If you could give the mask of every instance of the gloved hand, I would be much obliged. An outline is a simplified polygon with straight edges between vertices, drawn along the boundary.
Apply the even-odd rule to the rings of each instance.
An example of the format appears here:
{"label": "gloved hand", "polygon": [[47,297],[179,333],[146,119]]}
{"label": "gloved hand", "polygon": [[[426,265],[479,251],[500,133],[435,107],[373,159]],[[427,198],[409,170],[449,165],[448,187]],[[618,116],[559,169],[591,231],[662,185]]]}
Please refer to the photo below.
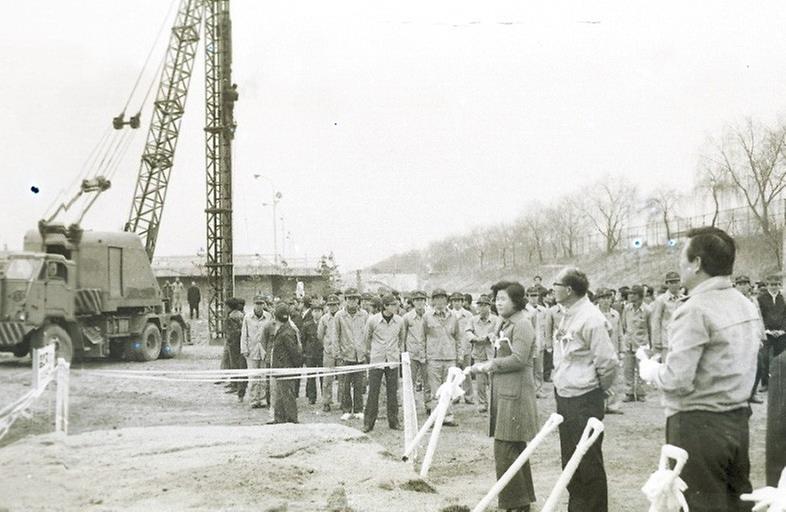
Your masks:
{"label": "gloved hand", "polygon": [[658,378],[658,374],[660,369],[662,365],[656,361],[650,359],[646,359],[639,362],[639,373],[641,377],[645,382],[652,383],[656,383]]}

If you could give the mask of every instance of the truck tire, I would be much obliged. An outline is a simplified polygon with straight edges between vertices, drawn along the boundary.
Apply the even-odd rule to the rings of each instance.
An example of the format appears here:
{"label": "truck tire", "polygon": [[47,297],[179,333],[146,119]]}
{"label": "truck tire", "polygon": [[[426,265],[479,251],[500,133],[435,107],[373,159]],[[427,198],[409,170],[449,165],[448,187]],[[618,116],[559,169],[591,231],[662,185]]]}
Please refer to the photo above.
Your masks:
{"label": "truck tire", "polygon": [[57,324],[49,324],[42,329],[41,339],[42,347],[53,343],[55,346],[55,359],[63,358],[67,362],[71,363],[74,353],[73,344],[70,336],[67,331]]}
{"label": "truck tire", "polygon": [[27,355],[30,351],[30,339],[25,339],[24,341],[14,346],[12,351],[14,356],[19,357],[23,357]]}
{"label": "truck tire", "polygon": [[162,347],[162,337],[161,332],[157,325],[151,323],[147,323],[142,332],[138,347],[134,347],[133,353],[137,361],[151,361],[158,358]]}
{"label": "truck tire", "polygon": [[184,340],[184,332],[180,322],[172,321],[169,325],[166,334],[166,338],[162,347],[160,355],[160,359],[167,359],[176,357],[181,353]]}

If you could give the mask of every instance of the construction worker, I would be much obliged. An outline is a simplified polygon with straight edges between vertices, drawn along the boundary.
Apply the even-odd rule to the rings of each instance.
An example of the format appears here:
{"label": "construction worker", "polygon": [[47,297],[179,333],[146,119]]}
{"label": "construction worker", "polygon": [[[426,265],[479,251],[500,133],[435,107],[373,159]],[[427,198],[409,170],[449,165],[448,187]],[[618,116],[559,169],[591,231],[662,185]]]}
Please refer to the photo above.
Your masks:
{"label": "construction worker", "polygon": [[[477,301],[478,313],[471,320],[467,328],[467,333],[471,347],[471,354],[475,364],[482,363],[489,361],[495,356],[494,343],[500,330],[502,321],[499,317],[491,313],[491,298],[487,295],[481,295]],[[487,412],[489,407],[489,375],[484,372],[475,372],[476,381],[475,386],[478,406],[481,413]]]}
{"label": "construction worker", "polygon": [[[384,310],[369,317],[365,330],[365,338],[366,360],[373,364],[388,363],[398,364],[404,343],[405,328],[403,318],[397,314],[400,304],[395,296],[388,294],[382,300]],[[385,380],[386,394],[386,415],[390,429],[399,431],[397,394],[398,390],[398,366],[369,369],[369,393],[365,408],[363,432],[370,432],[374,427],[378,412],[380,387],[383,376]]]}
{"label": "construction worker", "polygon": [[[318,324],[323,313],[323,308],[321,302],[311,301],[308,316],[304,319],[302,336],[303,340],[303,350],[306,367],[322,367],[324,348],[318,336]],[[322,379],[318,377],[308,377],[306,384],[306,395],[310,404],[315,404],[317,397],[317,387],[321,387]]]}
{"label": "construction worker", "polygon": [[421,382],[423,393],[423,404],[430,403],[430,388],[426,363],[424,320],[427,296],[423,291],[417,290],[412,293],[413,308],[403,316],[405,333],[404,344],[404,350],[409,353],[411,364],[411,373],[413,389],[417,388],[417,383]]}
{"label": "construction worker", "polygon": [[650,318],[651,342],[653,352],[661,354],[661,361],[665,361],[665,358],[668,351],[668,329],[673,313],[682,302],[682,297],[679,290],[681,284],[679,273],[672,271],[666,274],[665,279],[665,284],[668,290],[656,298],[651,307]]}
{"label": "construction worker", "polygon": [[[225,345],[229,355],[230,364],[229,369],[247,369],[246,361],[241,352],[241,337],[244,315],[243,311],[245,303],[244,299],[234,298],[230,298],[226,303],[230,310],[228,314],[225,327],[226,345]],[[247,384],[245,379],[237,379],[232,381],[227,393],[237,393],[240,403],[244,400]]]}
{"label": "construction worker", "polygon": [[[619,313],[611,307],[614,294],[610,289],[605,288],[601,288],[597,290],[595,297],[598,307],[603,314],[606,320],[606,328],[609,334],[609,338],[621,362],[624,356],[621,338],[621,323]],[[617,371],[613,385],[606,392],[606,399],[605,412],[608,414],[623,414],[623,410],[619,409],[618,404],[620,397],[620,392],[622,372]]]}
{"label": "construction worker", "polygon": [[[263,347],[262,332],[264,325],[272,319],[271,315],[264,310],[265,297],[259,294],[254,297],[254,305],[253,310],[244,316],[242,326],[240,340],[240,351],[246,361],[247,368],[254,369],[263,368],[263,364],[266,354]],[[249,385],[250,404],[252,408],[261,408],[264,395],[263,384],[266,380],[258,376],[249,378],[250,386]]]}
{"label": "construction worker", "polygon": [[628,292],[628,303],[623,311],[621,319],[622,325],[623,343],[625,355],[624,363],[625,395],[622,402],[646,401],[646,391],[639,375],[638,362],[635,356],[636,351],[641,347],[650,348],[649,311],[643,302],[644,292],[642,286],[634,285]]}
{"label": "construction worker", "polygon": [[[369,314],[359,308],[360,295],[355,288],[348,288],[344,293],[346,302],[345,307],[336,314],[335,321],[336,338],[338,347],[337,360],[337,366],[348,366],[363,364],[365,351],[364,344],[364,331]],[[351,372],[338,377],[341,396],[341,405],[343,413],[341,419],[346,421],[353,417],[363,420],[363,397],[365,384],[363,372]]]}
{"label": "construction worker", "polygon": [[[335,368],[338,357],[338,348],[336,339],[335,320],[335,316],[339,309],[339,298],[335,295],[329,295],[326,301],[327,311],[320,317],[317,327],[317,337],[323,348],[323,367],[328,368]],[[323,377],[322,388],[323,412],[330,412],[332,403],[333,387],[333,383],[334,377],[330,375]],[[339,385],[339,401],[340,399],[341,389]]]}
{"label": "construction worker", "polygon": [[[446,290],[437,288],[433,291],[431,297],[433,310],[425,313],[423,317],[429,383],[432,394],[429,401],[426,405],[426,413],[430,414],[432,403],[440,386],[446,382],[449,368],[463,365],[464,360],[462,356],[461,345],[461,334],[457,317],[447,307],[448,296]],[[449,406],[443,425],[458,426]]]}
{"label": "construction worker", "polygon": [[542,398],[541,391],[544,380],[544,352],[546,332],[548,327],[547,324],[550,320],[550,316],[547,309],[541,302],[541,296],[539,288],[534,286],[527,289],[527,296],[528,300],[525,309],[534,328],[536,343],[534,353],[534,371],[536,391],[537,398]]}
{"label": "construction worker", "polygon": [[[471,349],[466,330],[473,316],[471,312],[464,308],[464,295],[458,292],[456,292],[450,295],[450,304],[451,312],[457,317],[460,336],[459,342],[461,363],[458,366],[463,369],[471,365]],[[471,378],[466,378],[461,386],[464,390],[464,402],[467,404],[473,404],[473,388]]]}
{"label": "construction worker", "polygon": [[173,310],[178,313],[182,312],[182,303],[184,292],[184,286],[179,278],[175,278],[175,281],[172,286]]}

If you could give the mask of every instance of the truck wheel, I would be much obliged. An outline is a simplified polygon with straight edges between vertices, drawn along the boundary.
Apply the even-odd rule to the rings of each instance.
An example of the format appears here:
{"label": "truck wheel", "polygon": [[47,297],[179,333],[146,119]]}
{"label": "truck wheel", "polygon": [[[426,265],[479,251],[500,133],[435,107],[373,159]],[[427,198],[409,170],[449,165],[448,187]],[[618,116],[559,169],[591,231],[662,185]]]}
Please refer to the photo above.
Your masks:
{"label": "truck wheel", "polygon": [[170,323],[166,333],[166,339],[161,349],[160,358],[167,359],[176,357],[181,353],[184,338],[183,329],[179,322],[173,321]]}
{"label": "truck wheel", "polygon": [[44,327],[42,335],[42,345],[45,346],[51,344],[55,344],[55,359],[63,358],[67,362],[72,362],[74,351],[72,341],[70,336],[65,329],[56,324],[50,324]]}
{"label": "truck wheel", "polygon": [[162,337],[161,332],[157,325],[148,322],[143,330],[139,342],[135,342],[134,345],[140,345],[137,347],[135,346],[133,351],[138,361],[151,361],[157,359],[161,351],[162,343]]}
{"label": "truck wheel", "polygon": [[30,351],[30,344],[29,339],[25,339],[24,341],[18,344],[13,347],[13,352],[14,356],[19,357],[23,357],[27,355]]}

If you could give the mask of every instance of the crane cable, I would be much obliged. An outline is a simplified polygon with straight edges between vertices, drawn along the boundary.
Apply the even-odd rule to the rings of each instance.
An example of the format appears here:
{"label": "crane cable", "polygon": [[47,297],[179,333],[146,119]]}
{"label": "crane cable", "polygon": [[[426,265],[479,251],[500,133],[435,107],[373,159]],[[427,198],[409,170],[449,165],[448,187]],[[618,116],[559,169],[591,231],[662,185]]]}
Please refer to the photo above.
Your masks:
{"label": "crane cable", "polygon": [[125,114],[136,90],[146,70],[151,58],[167,24],[167,22],[175,5],[178,0],[172,0],[168,10],[158,30],[158,32],[142,66],[126,102],[121,113]]}

